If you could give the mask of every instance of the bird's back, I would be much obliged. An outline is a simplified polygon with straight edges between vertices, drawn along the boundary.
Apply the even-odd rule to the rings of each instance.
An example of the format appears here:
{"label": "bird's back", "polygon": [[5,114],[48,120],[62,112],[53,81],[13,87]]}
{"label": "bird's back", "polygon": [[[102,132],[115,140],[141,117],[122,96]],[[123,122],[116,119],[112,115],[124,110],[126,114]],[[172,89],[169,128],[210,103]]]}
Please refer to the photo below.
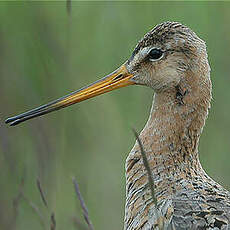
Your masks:
{"label": "bird's back", "polygon": [[172,200],[173,214],[170,222],[169,229],[217,229],[215,230],[224,229],[230,229],[230,193],[221,186],[215,182],[205,174],[204,178],[198,176],[194,178],[189,182],[190,186],[185,186],[184,188],[172,195]]}
{"label": "bird's back", "polygon": [[213,229],[217,230],[224,229],[230,229],[230,192],[229,192],[209,177],[202,168],[200,163],[196,163],[197,167],[195,170],[191,167],[187,168],[182,168],[177,171],[175,170],[172,176],[172,172],[159,174],[159,177],[155,176],[155,192],[158,202],[157,209],[151,196],[148,179],[141,158],[138,158],[136,153],[134,157],[129,156],[127,160],[127,179],[127,192],[125,226],[125,230],[136,230],[140,229],[144,230],[157,229],[163,229],[167,230],[176,229]]}

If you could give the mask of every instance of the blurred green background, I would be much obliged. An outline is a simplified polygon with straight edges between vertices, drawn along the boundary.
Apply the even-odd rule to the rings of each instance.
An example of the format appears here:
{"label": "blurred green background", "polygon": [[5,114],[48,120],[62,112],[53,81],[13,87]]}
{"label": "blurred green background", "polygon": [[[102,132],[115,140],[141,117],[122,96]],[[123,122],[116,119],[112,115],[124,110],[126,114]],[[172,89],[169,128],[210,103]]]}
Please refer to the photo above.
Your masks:
{"label": "blurred green background", "polygon": [[[153,91],[145,87],[132,86],[109,93],[57,112],[27,122],[15,127],[7,127],[4,123],[4,119],[55,99],[94,81],[114,70],[129,57],[138,40],[155,25],[163,21],[170,20],[179,21],[189,26],[203,39],[207,42],[210,63],[212,68],[213,94],[212,108],[201,139],[200,156],[203,166],[210,176],[230,190],[230,136],[229,132],[230,126],[230,66],[229,62],[230,52],[230,3],[224,2],[85,2],[72,2],[71,15],[67,15],[66,2],[0,2],[0,105],[1,109],[0,120],[0,229],[34,230],[45,229],[38,214],[32,210],[31,205],[36,205],[47,227],[51,211],[55,212],[58,229],[85,229],[75,225],[76,218],[85,225],[72,182],[72,176],[76,177],[89,210],[90,216],[96,229],[108,229],[113,230],[122,229],[125,199],[125,175],[124,166],[126,157],[135,141],[131,127],[141,130],[146,122],[152,101]],[[36,178],[40,179],[49,207],[49,211],[44,207],[36,184]],[[19,199],[20,184],[23,179],[24,185],[20,187],[26,199]]]}

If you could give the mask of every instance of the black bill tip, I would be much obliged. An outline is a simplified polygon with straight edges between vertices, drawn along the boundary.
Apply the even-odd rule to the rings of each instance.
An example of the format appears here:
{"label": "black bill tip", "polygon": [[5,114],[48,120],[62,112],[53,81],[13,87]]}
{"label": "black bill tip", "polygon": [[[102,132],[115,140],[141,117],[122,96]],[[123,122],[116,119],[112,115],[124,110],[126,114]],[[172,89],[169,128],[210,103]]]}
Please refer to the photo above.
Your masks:
{"label": "black bill tip", "polygon": [[8,118],[5,120],[6,125],[7,124],[10,124],[10,126],[14,126],[21,122],[19,118],[16,116]]}
{"label": "black bill tip", "polygon": [[8,125],[13,126],[14,126],[20,123],[21,121],[18,119],[14,121],[10,122],[7,121],[8,119],[4,122],[7,123],[11,123]]}
{"label": "black bill tip", "polygon": [[15,119],[11,118],[7,118],[5,121],[6,124],[10,123]]}

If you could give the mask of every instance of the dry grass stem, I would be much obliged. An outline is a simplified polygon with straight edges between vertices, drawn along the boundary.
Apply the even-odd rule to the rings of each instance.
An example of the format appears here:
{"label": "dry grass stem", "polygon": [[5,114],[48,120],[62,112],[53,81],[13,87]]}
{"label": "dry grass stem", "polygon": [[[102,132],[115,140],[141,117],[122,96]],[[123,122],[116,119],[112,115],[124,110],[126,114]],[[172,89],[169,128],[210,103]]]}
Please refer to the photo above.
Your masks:
{"label": "dry grass stem", "polygon": [[73,223],[76,228],[76,229],[80,230],[78,229],[85,230],[90,230],[85,226],[86,225],[82,223],[77,217],[73,217],[72,219]]}
{"label": "dry grass stem", "polygon": [[46,227],[46,223],[45,219],[40,210],[37,206],[24,195],[24,192],[22,192],[22,196],[23,198],[28,204],[32,209],[36,215],[37,214],[39,217],[39,219],[41,223],[44,228],[44,229],[48,229]]}
{"label": "dry grass stem", "polygon": [[90,230],[94,230],[94,228],[91,221],[90,220],[87,208],[83,199],[82,195],[81,195],[79,187],[77,182],[75,178],[73,178],[73,182],[76,194],[78,199],[79,199],[81,207],[83,211],[83,215],[86,222]]}
{"label": "dry grass stem", "polygon": [[141,153],[143,159],[143,163],[146,169],[148,175],[149,185],[150,188],[153,201],[157,209],[158,206],[157,201],[157,199],[155,193],[155,187],[154,182],[151,171],[146,155],[145,151],[138,134],[137,133],[135,129],[133,129],[134,134],[137,140],[140,147]]}
{"label": "dry grass stem", "polygon": [[37,186],[40,193],[40,195],[45,206],[48,208],[48,205],[46,200],[45,197],[44,193],[42,189],[41,184],[39,179],[37,179]]}
{"label": "dry grass stem", "polygon": [[55,230],[56,228],[56,224],[55,215],[53,212],[51,215],[51,221],[50,230]]}
{"label": "dry grass stem", "polygon": [[66,7],[68,16],[71,16],[71,0],[66,0]]}

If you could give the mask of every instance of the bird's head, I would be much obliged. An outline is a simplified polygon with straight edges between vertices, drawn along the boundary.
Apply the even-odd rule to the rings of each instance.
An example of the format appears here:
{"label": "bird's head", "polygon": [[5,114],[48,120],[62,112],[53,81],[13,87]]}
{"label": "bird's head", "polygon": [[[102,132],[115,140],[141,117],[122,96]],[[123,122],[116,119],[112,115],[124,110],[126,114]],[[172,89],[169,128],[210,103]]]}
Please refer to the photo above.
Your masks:
{"label": "bird's head", "polygon": [[110,91],[119,88],[130,85],[136,84],[149,86],[157,92],[177,86],[181,80],[184,72],[185,71],[190,68],[196,68],[200,61],[199,57],[206,55],[206,47],[204,42],[193,32],[188,27],[176,22],[166,22],[158,25],[145,35],[143,39],[138,43],[131,56],[122,66],[107,76],[97,81],[92,84],[63,97],[37,108],[16,116],[7,119],[5,123],[10,123],[11,125],[15,125],[27,120],[68,106],[90,98]]}
{"label": "bird's head", "polygon": [[176,87],[184,76],[184,72],[191,69],[195,71],[199,65],[202,58],[207,58],[205,44],[194,32],[187,27],[177,22],[166,22],[158,25],[145,35],[141,41],[137,45],[128,61],[127,60],[126,66],[129,73],[133,74],[132,80],[137,84],[145,85],[153,88],[156,93],[171,88]]}

